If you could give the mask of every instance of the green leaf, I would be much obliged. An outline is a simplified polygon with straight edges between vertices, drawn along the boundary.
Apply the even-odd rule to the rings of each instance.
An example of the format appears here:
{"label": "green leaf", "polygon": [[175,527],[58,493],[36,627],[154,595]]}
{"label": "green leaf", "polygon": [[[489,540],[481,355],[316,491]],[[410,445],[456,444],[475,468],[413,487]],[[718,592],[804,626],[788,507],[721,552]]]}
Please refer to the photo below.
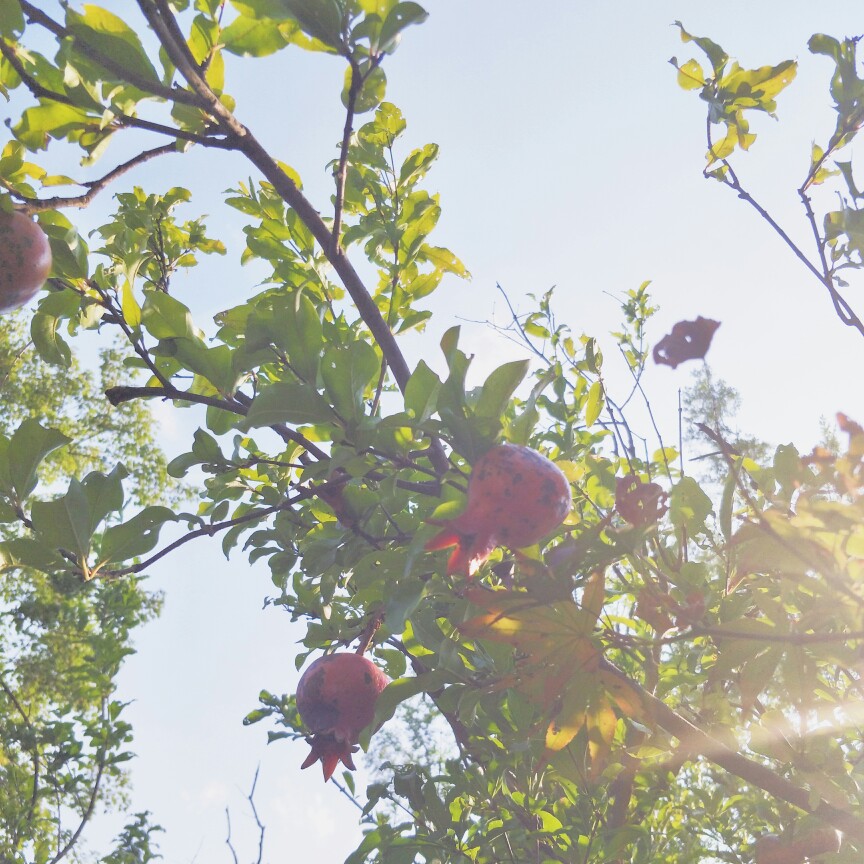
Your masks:
{"label": "green leaf", "polygon": [[193,323],[189,309],[182,303],[166,293],[159,291],[147,291],[140,318],[143,325],[151,335],[160,340],[174,338],[198,338],[198,333]]}
{"label": "green leaf", "polygon": [[121,310],[126,323],[131,327],[136,329],[140,327],[141,323],[142,313],[141,307],[136,298],[131,283],[127,280],[123,285],[121,291]]}
{"label": "green leaf", "polygon": [[705,78],[704,73],[700,65],[695,60],[691,59],[682,64],[678,69],[677,82],[682,89],[689,90],[700,89],[705,86]]}
{"label": "green leaf", "polygon": [[335,417],[327,401],[311,386],[299,383],[287,382],[273,384],[263,388],[255,398],[242,425],[247,428],[273,425],[277,423],[288,423],[302,425],[312,425],[320,423],[333,423]]}
{"label": "green leaf", "polygon": [[39,465],[48,454],[72,440],[57,430],[42,427],[36,419],[28,419],[23,422],[12,436],[7,451],[9,482],[19,501],[23,501],[35,488],[37,481],[36,472]]}
{"label": "green leaf", "polygon": [[807,473],[802,464],[800,455],[796,447],[791,444],[781,445],[776,449],[773,462],[774,475],[777,481],[789,495],[805,480]]}
{"label": "green leaf", "polygon": [[449,272],[463,278],[470,278],[470,275],[461,260],[448,249],[441,247],[430,246],[426,245],[421,251],[417,257],[429,262],[438,270],[445,272]]}
{"label": "green leaf", "polygon": [[586,403],[586,424],[590,427],[597,421],[603,409],[604,403],[604,395],[602,383],[598,380],[593,383],[590,387]]}
{"label": "green leaf", "polygon": [[725,540],[730,540],[732,536],[732,513],[734,501],[734,495],[737,487],[738,469],[736,465],[730,472],[725,481],[721,498],[718,518],[720,527]]}
{"label": "green leaf", "polygon": [[811,53],[825,55],[831,57],[837,61],[840,59],[840,42],[835,38],[825,34],[813,34],[808,41],[808,48]]}
{"label": "green leaf", "polygon": [[177,520],[175,515],[169,508],[158,506],[151,506],[145,508],[131,519],[119,525],[110,527],[105,531],[99,555],[100,565],[122,562],[145,554],[153,549],[158,541],[160,529],[167,522]]}
{"label": "green leaf", "polygon": [[437,395],[441,387],[441,381],[425,362],[421,360],[407,382],[404,398],[405,409],[413,413],[417,423],[421,423],[428,419],[435,411]]}
{"label": "green leaf", "polygon": [[73,478],[66,494],[48,502],[34,502],[31,508],[31,517],[36,531],[42,541],[55,548],[68,550],[75,553],[83,560],[87,557],[93,532],[91,528],[87,496],[81,483]]}
{"label": "green leaf", "polygon": [[257,19],[241,16],[234,21],[221,31],[220,39],[226,51],[236,55],[247,57],[261,57],[270,55],[285,47],[288,43],[278,23],[268,19]]}
{"label": "green leaf", "polygon": [[373,730],[378,728],[393,717],[397,707],[403,702],[419,693],[435,691],[447,683],[447,677],[445,672],[437,670],[419,676],[399,679],[390,683],[378,696],[375,706],[375,715],[373,721],[360,736],[360,745],[367,748]]}
{"label": "green leaf", "polygon": [[128,476],[128,472],[122,464],[118,464],[108,475],[98,472],[91,472],[84,480],[82,485],[87,501],[87,511],[89,515],[89,528],[91,536],[109,513],[121,511],[123,505],[124,497],[122,482]]}
{"label": "green leaf", "polygon": [[8,557],[11,563],[18,566],[30,567],[47,572],[56,571],[68,563],[53,549],[49,548],[45,544],[31,537],[19,537],[0,544],[0,564],[4,557]]}
{"label": "green leaf", "polygon": [[729,58],[725,51],[717,44],[708,38],[695,36],[686,31],[681,22],[677,20],[673,23],[679,28],[682,42],[688,42],[693,41],[704,51],[712,65],[713,70],[715,77],[719,76],[722,72]]}
{"label": "green leaf", "polygon": [[71,348],[59,333],[62,322],[61,318],[40,309],[34,314],[31,324],[31,337],[37,352],[46,363],[68,369],[71,365]]}
{"label": "green leaf", "polygon": [[296,292],[290,295],[269,298],[251,312],[245,325],[246,347],[253,352],[273,345],[287,353],[292,369],[302,380],[314,384],[317,379],[318,368],[323,350],[323,332],[319,313],[311,299],[303,292]]}
{"label": "green leaf", "polygon": [[364,341],[358,341],[346,346],[332,346],[325,351],[321,365],[321,376],[327,393],[335,409],[346,420],[357,420],[364,415],[364,397],[368,386],[379,375],[380,363],[377,355],[371,345]]}
{"label": "green leaf", "polygon": [[421,148],[413,150],[405,160],[400,168],[399,179],[400,187],[412,186],[425,175],[439,154],[438,144],[430,143]]}
{"label": "green leaf", "polygon": [[206,379],[223,395],[233,394],[241,377],[234,369],[232,361],[234,353],[230,347],[224,344],[209,347],[200,340],[196,339],[175,339],[161,341],[157,354],[165,353],[175,358],[187,368]]}
{"label": "green leaf", "polygon": [[299,24],[304,32],[334,49],[339,47],[342,42],[342,10],[338,0],[282,0],[283,5]]}
{"label": "green leaf", "polygon": [[713,509],[711,500],[703,491],[696,481],[690,477],[684,477],[671,489],[670,498],[669,518],[676,527],[686,527],[692,535],[705,529],[705,521]]}
{"label": "green leaf", "polygon": [[141,77],[158,83],[160,79],[149,59],[137,34],[120,18],[110,12],[95,5],[85,4],[82,15],[67,7],[66,25],[75,38]]}
{"label": "green leaf", "polygon": [[313,384],[316,380],[323,346],[323,331],[318,311],[309,297],[304,293],[299,293],[294,297],[289,298],[290,302],[287,307],[284,321],[287,352],[292,365],[303,379]]}
{"label": "green leaf", "polygon": [[17,3],[8,2],[0,4],[0,34],[15,39],[16,35],[21,33],[24,29],[25,23],[23,11]]}
{"label": "green leaf", "polygon": [[428,13],[418,4],[414,2],[399,2],[391,11],[384,21],[379,38],[379,49],[387,53],[393,53],[398,45],[401,32],[412,24],[420,24],[428,18]]}
{"label": "green leaf", "polygon": [[[355,114],[360,114],[368,112],[376,108],[383,100],[386,93],[386,85],[387,81],[385,71],[378,65],[368,73],[365,78],[359,92],[356,97],[354,107]],[[350,65],[346,70],[341,98],[344,106],[348,108],[351,82],[353,73]]]}
{"label": "green leaf", "polygon": [[497,368],[489,375],[482,388],[479,399],[474,408],[474,413],[478,416],[497,420],[504,412],[511,397],[528,372],[529,366],[529,360],[520,360],[507,363]]}

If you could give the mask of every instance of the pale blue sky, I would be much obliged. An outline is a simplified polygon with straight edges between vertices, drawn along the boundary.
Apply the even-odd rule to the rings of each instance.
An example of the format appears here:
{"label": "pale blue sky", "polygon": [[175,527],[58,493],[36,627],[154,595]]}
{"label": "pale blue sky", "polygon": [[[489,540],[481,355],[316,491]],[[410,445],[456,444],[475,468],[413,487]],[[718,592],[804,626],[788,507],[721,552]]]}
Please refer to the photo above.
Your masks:
{"label": "pale blue sky", "polygon": [[[710,354],[712,367],[743,393],[742,427],[778,444],[794,439],[805,450],[818,438],[818,417],[840,410],[864,418],[864,403],[857,382],[864,341],[839,323],[819,287],[756,215],[727,190],[703,180],[704,114],[698,96],[680,91],[667,59],[695,55],[670,24],[679,17],[693,33],[710,36],[745,65],[764,65],[795,56],[802,62],[797,82],[779,99],[780,125],[766,118],[753,121],[761,140],[739,164],[741,177],[798,239],[808,236],[794,193],[807,167],[811,139],[826,140],[835,123],[827,93],[828,59],[810,57],[805,45],[811,32],[851,36],[864,30],[859,4],[849,2],[640,2],[602,3],[427,0],[429,21],[406,32],[402,47],[387,64],[389,100],[399,105],[408,120],[406,148],[436,141],[442,154],[426,185],[441,193],[443,216],[433,240],[456,251],[474,275],[470,284],[446,283],[431,303],[437,313],[426,336],[409,345],[410,357],[434,358],[440,334],[459,319],[507,319],[494,284],[500,282],[523,312],[530,307],[523,295],[557,285],[559,319],[601,338],[619,323],[616,296],[650,278],[661,309],[650,334],[655,342],[676,320],[703,315],[723,321]],[[278,611],[260,609],[270,585],[266,566],[250,568],[239,553],[226,563],[215,542],[200,541],[154,566],[151,584],[168,593],[164,616],[138,635],[138,649],[121,676],[121,698],[136,700],[128,711],[136,732],[132,809],[150,809],[167,831],[160,842],[167,864],[226,861],[224,807],[231,805],[236,843],[249,860],[256,835],[242,803],[258,761],[262,765],[256,802],[268,832],[265,860],[340,862],[360,839],[355,809],[316,770],[298,771],[307,749],[303,743],[264,745],[266,726],[241,727],[261,688],[290,692],[298,679],[292,659],[300,632]],[[343,120],[338,94],[344,69],[336,58],[287,50],[264,62],[230,62],[229,89],[238,99],[238,116],[300,173],[313,200],[323,209],[331,191],[325,164],[334,155]],[[228,259],[190,272],[179,293],[206,330],[214,313],[249,296],[255,272],[236,266],[242,246],[241,215],[219,207],[221,192],[250,174],[238,157],[195,151],[142,170],[129,180],[157,191],[179,183],[193,189],[193,205],[230,247]],[[644,380],[665,434],[674,439],[677,389],[690,379],[687,368],[651,368]],[[465,325],[463,339],[480,375],[512,356],[512,346],[481,325]],[[203,415],[163,410],[158,413],[169,450],[182,452]],[[110,202],[105,200],[79,224],[97,225]],[[120,14],[134,7],[127,0],[104,4]],[[103,818],[95,828],[108,831],[114,822]],[[121,153],[106,156],[106,169]]]}

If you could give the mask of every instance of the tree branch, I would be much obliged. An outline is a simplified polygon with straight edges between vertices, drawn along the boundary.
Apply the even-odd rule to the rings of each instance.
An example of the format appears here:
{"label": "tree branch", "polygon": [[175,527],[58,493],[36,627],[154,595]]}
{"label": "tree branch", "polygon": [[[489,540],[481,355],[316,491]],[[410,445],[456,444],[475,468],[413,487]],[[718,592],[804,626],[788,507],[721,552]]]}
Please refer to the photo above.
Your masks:
{"label": "tree branch", "polygon": [[864,820],[827,802],[814,790],[810,791],[794,784],[758,762],[753,761],[733,750],[669,707],[661,700],[651,694],[612,663],[603,659],[599,668],[619,678],[623,685],[635,693],[661,728],[678,738],[684,748],[695,755],[700,755],[737,777],[779,799],[787,802],[805,812],[816,816],[839,830],[849,834],[860,841],[864,841]]}
{"label": "tree branch", "polygon": [[210,114],[228,134],[242,139],[248,131],[219,99],[201,75],[197,66],[188,49],[187,43],[180,30],[169,7],[159,0],[138,0],[139,7],[174,65],[190,86],[195,96],[194,105]]}
{"label": "tree branch", "polygon": [[363,85],[363,79],[356,61],[349,53],[347,58],[351,68],[351,81],[348,92],[346,116],[340,151],[340,156],[336,179],[336,190],[332,236],[331,254],[335,254],[340,244],[341,225],[348,163],[348,155],[353,128],[353,124],[356,101]]}
{"label": "tree branch", "polygon": [[[261,172],[287,204],[293,208],[325,253],[339,276],[360,315],[380,348],[403,394],[411,373],[403,354],[375,302],[342,248],[333,242],[333,233],[326,225],[320,214],[247,127],[242,124],[218,98],[201,75],[191,56],[174,18],[164,0],[138,0],[138,4],[172,61],[211,114],[227,134],[235,139],[235,145]],[[439,473],[447,472],[447,461],[439,440],[433,437],[429,457]]]}
{"label": "tree branch", "polygon": [[123,403],[141,398],[160,398],[187,401],[221,409],[243,416],[247,414],[246,408],[232,400],[227,400],[180,390],[169,385],[161,387],[143,386],[116,386],[105,390],[105,394],[111,404],[116,407]]}
{"label": "tree branch", "polygon": [[[161,398],[191,402],[206,405],[224,410],[243,416],[247,414],[252,400],[238,392],[233,399],[221,399],[179,390],[168,384],[162,387],[147,387],[119,386],[110,388],[104,393],[114,407],[126,402],[139,398]],[[300,433],[281,423],[269,426],[286,441],[291,441],[301,445],[309,453],[319,459],[328,459],[328,454]]]}
{"label": "tree branch", "polygon": [[36,199],[23,196],[10,189],[11,194],[26,205],[21,209],[28,215],[39,212],[67,207],[84,208],[88,206],[96,195],[107,187],[114,180],[136,167],[162,155],[178,152],[174,144],[167,144],[140,153],[116,167],[101,178],[79,184],[88,188],[88,192],[79,196],[61,197],[59,196],[47,199]]}
{"label": "tree branch", "polygon": [[[726,173],[719,178],[724,185],[736,192],[738,196],[752,207],[786,244],[794,254],[827,290],[837,315],[843,324],[854,328],[864,336],[864,322],[856,314],[849,303],[837,290],[832,279],[828,273],[821,273],[818,269],[773,217],[768,212],[741,184],[733,168],[727,159],[719,159],[720,164],[724,167]],[[713,144],[711,132],[711,120],[709,116],[706,120],[706,133],[709,153],[713,153]],[[711,177],[706,168],[702,175]],[[817,244],[819,240],[817,231]],[[805,202],[805,207],[810,202]]]}
{"label": "tree branch", "polygon": [[314,496],[315,490],[299,490],[294,497],[287,499],[278,505],[251,511],[239,517],[221,522],[208,525],[190,532],[167,546],[147,559],[135,565],[115,570],[94,571],[93,577],[100,576],[113,579],[141,572],[181,546],[193,540],[203,536],[211,537],[218,532],[239,525],[259,520],[278,512],[289,509],[299,501]]}
{"label": "tree branch", "polygon": [[333,248],[333,235],[318,212],[268,152],[245,126],[220,102],[184,52],[185,40],[180,45],[175,37],[177,26],[172,14],[160,14],[156,7],[158,0],[138,0],[139,5],[162,43],[170,58],[224,129],[237,137],[237,146],[261,172],[283,198],[298,214],[329,258],[364,321],[381,347],[399,387],[403,392],[410,375],[410,371],[393,335],[365,286],[341,248]]}

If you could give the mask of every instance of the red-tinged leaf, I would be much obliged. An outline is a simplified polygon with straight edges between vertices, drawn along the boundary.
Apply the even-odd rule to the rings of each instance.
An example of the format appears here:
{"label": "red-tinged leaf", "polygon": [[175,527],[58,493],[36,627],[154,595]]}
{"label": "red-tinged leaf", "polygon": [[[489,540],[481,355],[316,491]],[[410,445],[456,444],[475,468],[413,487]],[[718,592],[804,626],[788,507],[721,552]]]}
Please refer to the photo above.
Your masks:
{"label": "red-tinged leaf", "polygon": [[603,688],[605,692],[622,714],[652,728],[654,724],[650,711],[638,689],[622,674],[618,674],[611,670],[600,668],[596,674],[596,680]]}
{"label": "red-tinged leaf", "polygon": [[618,721],[618,717],[608,700],[605,696],[598,699],[586,716],[588,735],[589,779],[593,781],[597,781],[605,769],[610,755]]}
{"label": "red-tinged leaf", "polygon": [[616,509],[623,519],[635,527],[642,527],[656,523],[669,510],[666,501],[668,496],[658,484],[652,482],[644,483],[635,475],[630,474],[616,479]]}
{"label": "red-tinged leaf", "polygon": [[655,363],[676,367],[687,360],[704,358],[709,348],[716,329],[720,326],[720,322],[699,316],[695,321],[680,321],[673,326],[671,333],[662,338],[654,348],[653,355]]}

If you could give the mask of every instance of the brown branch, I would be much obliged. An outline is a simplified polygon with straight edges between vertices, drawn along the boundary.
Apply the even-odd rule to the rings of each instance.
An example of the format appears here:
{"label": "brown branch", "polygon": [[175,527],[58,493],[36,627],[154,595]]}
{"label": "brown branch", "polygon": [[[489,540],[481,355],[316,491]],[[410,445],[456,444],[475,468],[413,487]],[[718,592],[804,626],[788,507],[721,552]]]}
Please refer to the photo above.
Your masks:
{"label": "brown branch", "polygon": [[247,414],[247,409],[231,400],[225,400],[214,397],[179,390],[170,386],[159,387],[143,386],[118,386],[106,389],[105,394],[111,404],[115,407],[125,402],[140,398],[160,398],[185,401],[202,404],[221,409],[243,416]]}
{"label": "brown branch", "polygon": [[240,517],[208,525],[190,532],[167,546],[144,561],[134,565],[116,570],[94,571],[93,577],[100,576],[113,579],[141,572],[176,549],[190,541],[203,536],[211,537],[218,532],[239,525],[259,520],[278,512],[290,509],[299,501],[310,497],[315,493],[310,490],[300,490],[295,496],[277,505],[248,512]]}
{"label": "brown branch", "polygon": [[[827,290],[837,315],[843,324],[852,327],[864,336],[864,322],[856,314],[849,303],[838,291],[829,275],[821,273],[787,233],[759,202],[742,186],[736,173],[726,158],[719,161],[726,171],[720,181],[736,193],[740,199],[748,203],[785,243],[793,253]],[[706,120],[707,137],[709,153],[713,152],[713,145],[711,133],[711,121],[709,116]],[[706,168],[703,174],[707,177],[711,176]]]}
{"label": "brown branch", "polygon": [[332,235],[331,254],[335,254],[340,245],[341,224],[348,164],[348,155],[353,127],[356,100],[363,87],[364,79],[360,72],[359,65],[351,55],[347,57],[351,71],[351,81],[347,97],[347,110],[340,151],[340,156],[336,179],[336,191]]}
{"label": "brown branch", "polygon": [[200,75],[196,66],[184,53],[185,39],[180,46],[173,33],[178,28],[171,14],[160,14],[155,5],[159,0],[138,0],[139,5],[169,56],[192,88],[201,98],[210,112],[225,130],[237,138],[237,146],[261,172],[283,198],[297,213],[328,256],[365,323],[380,346],[400,388],[403,392],[410,376],[410,371],[395,338],[361,279],[340,247],[333,248],[333,235],[318,212],[268,152],[244,125],[237,120],[227,107],[222,104]]}
{"label": "brown branch", "polygon": [[94,197],[116,179],[136,167],[162,155],[178,152],[174,144],[167,144],[139,153],[134,157],[119,165],[99,179],[78,184],[88,188],[88,192],[80,196],[62,197],[55,197],[47,199],[39,199],[29,198],[12,193],[17,198],[24,203],[23,212],[29,214],[66,207],[86,208],[91,203]]}
{"label": "brown branch", "polygon": [[[115,407],[125,402],[140,398],[161,398],[198,403],[228,411],[243,416],[247,415],[251,399],[238,392],[233,399],[224,399],[178,390],[169,384],[162,387],[149,387],[117,386],[106,390],[105,395]],[[283,424],[279,423],[270,426],[283,440],[298,443],[318,459],[325,459],[329,456],[315,444],[300,433]]]}
{"label": "brown branch", "polygon": [[697,627],[690,631],[690,636],[708,636],[714,639],[736,639],[796,645],[816,644],[837,642],[838,643],[864,639],[864,631],[854,631],[843,633],[822,633],[780,634],[764,633],[758,634],[708,627]]}
{"label": "brown branch", "polygon": [[133,328],[126,321],[122,309],[117,307],[109,293],[91,280],[91,285],[100,296],[103,306],[110,314],[112,322],[118,325],[135,352],[150,370],[154,377],[165,387],[171,387],[170,381],[162,372],[147,350],[142,337],[136,338],[133,332]]}
{"label": "brown branch", "polygon": [[733,775],[779,799],[787,802],[805,812],[813,815],[860,841],[864,841],[864,820],[825,801],[814,790],[810,791],[791,782],[760,763],[753,761],[733,750],[669,707],[661,700],[651,694],[619,668],[604,659],[601,663],[601,669],[616,676],[626,688],[635,693],[660,727],[679,739],[683,748],[693,754],[702,756]]}
{"label": "brown branch", "polygon": [[233,115],[215,94],[201,75],[196,63],[190,53],[185,39],[179,29],[173,15],[167,5],[156,0],[138,0],[138,5],[172,62],[195,93],[195,106],[209,113],[228,135],[243,139],[249,132]]}

